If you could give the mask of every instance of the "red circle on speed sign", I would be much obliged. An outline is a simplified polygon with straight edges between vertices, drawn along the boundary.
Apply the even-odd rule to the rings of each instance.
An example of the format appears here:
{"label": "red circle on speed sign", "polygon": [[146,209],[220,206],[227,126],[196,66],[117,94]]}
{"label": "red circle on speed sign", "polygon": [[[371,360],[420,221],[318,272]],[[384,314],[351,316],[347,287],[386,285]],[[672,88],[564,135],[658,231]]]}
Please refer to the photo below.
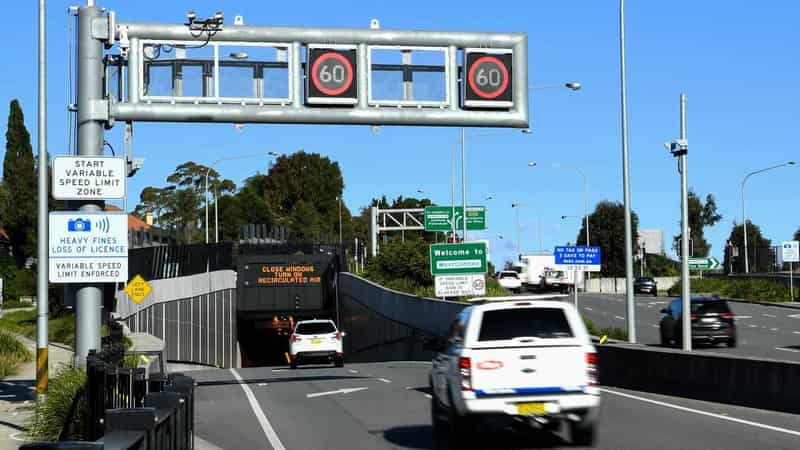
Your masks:
{"label": "red circle on speed sign", "polygon": [[[321,92],[330,96],[336,96],[345,92],[351,85],[353,81],[353,69],[352,65],[345,56],[335,52],[329,52],[323,54],[317,58],[312,67],[311,72],[312,81],[315,87]],[[334,68],[339,67],[343,67],[344,75],[341,80],[336,80],[335,71],[331,71],[332,80],[324,81],[320,79],[320,72],[325,64],[334,63]],[[333,81],[334,86],[328,85]]]}
{"label": "red circle on speed sign", "polygon": [[[508,70],[504,63],[499,59],[493,56],[482,56],[472,64],[468,74],[468,80],[470,87],[474,93],[483,98],[488,99],[494,99],[503,94],[507,88],[509,83],[509,75]],[[490,83],[481,83],[476,80],[475,73],[482,65],[496,66],[500,72],[501,76],[500,82],[496,88]],[[493,90],[484,90],[488,87]]]}

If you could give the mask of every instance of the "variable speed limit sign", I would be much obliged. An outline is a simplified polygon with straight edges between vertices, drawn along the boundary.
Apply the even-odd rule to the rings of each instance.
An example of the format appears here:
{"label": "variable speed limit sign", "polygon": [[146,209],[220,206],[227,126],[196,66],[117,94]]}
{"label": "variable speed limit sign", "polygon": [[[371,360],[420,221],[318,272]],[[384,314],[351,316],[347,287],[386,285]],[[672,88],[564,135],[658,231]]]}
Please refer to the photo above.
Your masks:
{"label": "variable speed limit sign", "polygon": [[355,46],[322,46],[308,45],[306,70],[306,103],[311,104],[354,105],[358,102],[357,69],[357,56]]}
{"label": "variable speed limit sign", "polygon": [[465,49],[464,53],[465,63],[465,82],[462,82],[463,92],[463,106],[469,108],[494,108],[507,109],[513,107],[513,98],[512,94],[513,82],[512,49]]}

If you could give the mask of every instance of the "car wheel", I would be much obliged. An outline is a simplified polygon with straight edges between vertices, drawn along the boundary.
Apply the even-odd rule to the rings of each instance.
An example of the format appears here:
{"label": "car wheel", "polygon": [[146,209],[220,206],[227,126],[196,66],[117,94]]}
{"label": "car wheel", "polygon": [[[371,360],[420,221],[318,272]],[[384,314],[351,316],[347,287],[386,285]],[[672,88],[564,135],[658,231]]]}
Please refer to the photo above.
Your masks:
{"label": "car wheel", "polygon": [[657,297],[658,295],[657,290],[654,290],[652,294],[653,297]]}
{"label": "car wheel", "polygon": [[464,416],[459,416],[453,406],[452,396],[451,399],[451,406],[447,413],[447,439],[450,449],[455,450],[462,450],[470,447],[470,439],[472,430],[470,417]]}
{"label": "car wheel", "polygon": [[344,363],[343,356],[341,357],[335,357],[334,360],[335,367],[340,368],[344,366]]}
{"label": "car wheel", "polygon": [[737,340],[735,336],[733,337],[732,337],[727,341],[727,345],[729,348],[733,348],[737,347]]}
{"label": "car wheel", "polygon": [[578,422],[570,422],[570,432],[572,444],[578,446],[593,447],[596,440],[596,423],[585,419]]}
{"label": "car wheel", "polygon": [[297,369],[298,365],[296,361],[292,361],[290,364],[290,368],[293,369]]}
{"label": "car wheel", "polygon": [[[443,409],[439,403],[438,399],[434,392],[431,399],[431,420],[434,432],[437,436],[441,436],[445,430],[446,421],[444,418],[444,413]],[[432,386],[431,391],[433,392]]]}

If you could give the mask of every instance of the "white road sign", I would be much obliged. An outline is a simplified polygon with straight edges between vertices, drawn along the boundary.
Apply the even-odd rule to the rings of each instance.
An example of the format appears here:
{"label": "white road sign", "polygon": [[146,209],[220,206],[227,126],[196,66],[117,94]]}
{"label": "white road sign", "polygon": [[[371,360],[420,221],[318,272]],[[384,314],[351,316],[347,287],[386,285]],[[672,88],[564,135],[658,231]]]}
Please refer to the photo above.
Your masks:
{"label": "white road sign", "polygon": [[107,283],[128,281],[128,216],[124,213],[92,212],[51,212],[49,216],[49,282],[54,283]]}
{"label": "white road sign", "polygon": [[59,156],[53,159],[52,197],[57,200],[120,199],[124,198],[126,193],[126,163],[124,158],[113,157]]}
{"label": "white road sign", "polygon": [[486,295],[486,283],[484,274],[467,274],[465,275],[445,275],[435,276],[435,292],[437,297],[457,297]]}
{"label": "white road sign", "polygon": [[800,241],[786,241],[782,243],[782,262],[800,262]]}

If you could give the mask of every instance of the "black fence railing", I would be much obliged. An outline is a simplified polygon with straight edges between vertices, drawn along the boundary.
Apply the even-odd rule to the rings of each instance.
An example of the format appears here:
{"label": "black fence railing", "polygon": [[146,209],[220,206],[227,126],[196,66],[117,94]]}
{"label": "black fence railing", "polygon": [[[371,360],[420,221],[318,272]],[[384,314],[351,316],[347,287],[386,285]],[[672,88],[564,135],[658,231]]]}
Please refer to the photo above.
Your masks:
{"label": "black fence railing", "polygon": [[[194,389],[195,383],[192,378],[178,374],[168,375],[165,370],[163,355],[159,352],[126,352],[119,323],[111,323],[110,336],[104,339],[102,352],[90,352],[86,362],[86,383],[72,404],[58,442],[32,443],[21,446],[21,450],[48,449],[162,450],[193,450]],[[62,439],[75,435],[74,426],[85,426],[80,434],[86,436],[87,441],[70,441]],[[87,410],[82,414],[77,410],[82,403]],[[84,424],[75,418],[81,416],[85,417]],[[140,367],[138,362],[145,362],[144,367]]]}

